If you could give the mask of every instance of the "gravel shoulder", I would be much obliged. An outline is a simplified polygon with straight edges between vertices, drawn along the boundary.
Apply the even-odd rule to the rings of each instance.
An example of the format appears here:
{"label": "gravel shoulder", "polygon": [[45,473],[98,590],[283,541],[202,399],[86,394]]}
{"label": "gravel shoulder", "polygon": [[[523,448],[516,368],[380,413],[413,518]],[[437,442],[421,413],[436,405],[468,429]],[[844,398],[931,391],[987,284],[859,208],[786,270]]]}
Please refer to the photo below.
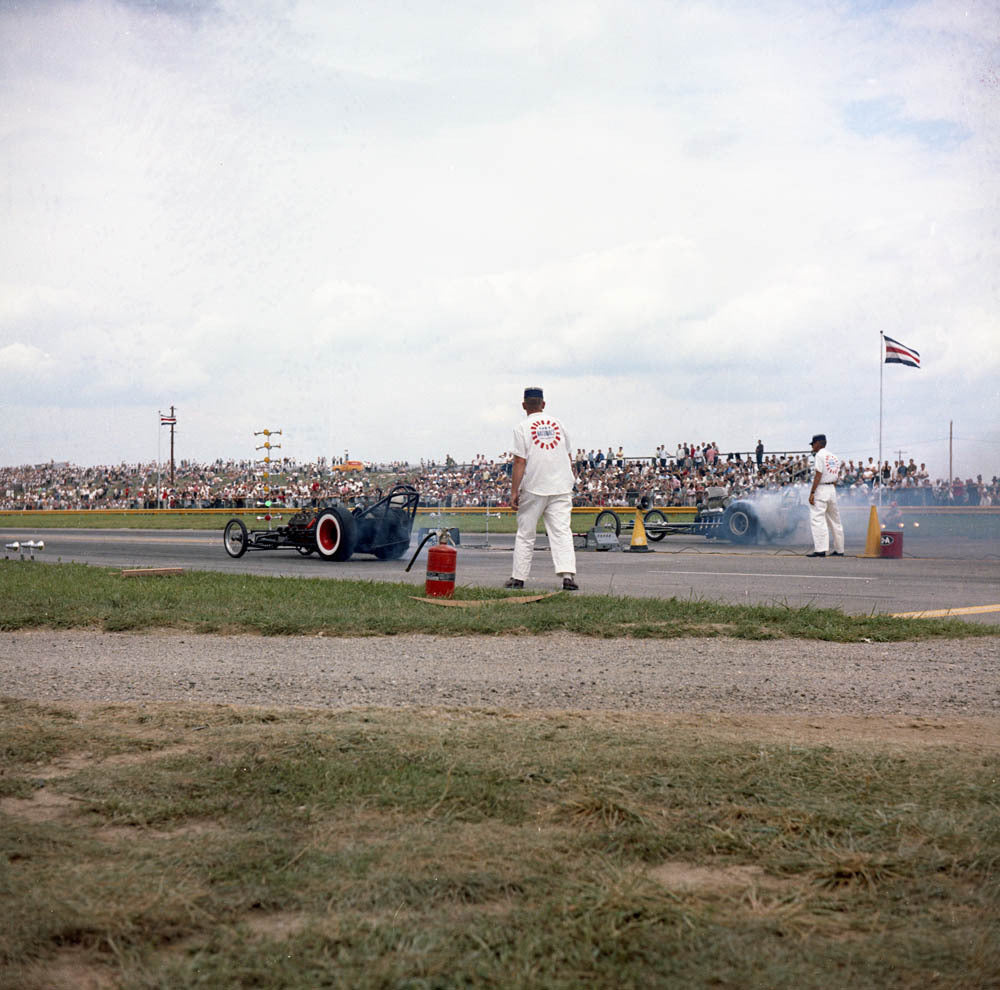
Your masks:
{"label": "gravel shoulder", "polygon": [[559,710],[618,712],[838,716],[894,716],[1000,718],[1000,638],[891,644],[845,644],[787,640],[752,642],[731,639],[599,640],[559,633],[538,637],[438,637],[423,635],[369,638],[223,636],[168,633],[120,634],[81,631],[0,633],[0,694],[34,701],[176,702],[328,708],[384,707],[488,707],[514,711]]}
{"label": "gravel shoulder", "polygon": [[946,745],[992,752],[1000,751],[1000,638],[894,644],[843,644],[788,640],[756,642],[717,638],[670,640],[598,640],[570,635],[447,638],[422,635],[369,638],[222,636],[154,632],[149,634],[33,631],[0,634],[0,695],[90,712],[92,718],[107,704],[135,704],[148,711],[165,704],[300,707],[314,709],[411,708],[444,714],[456,710],[520,715],[555,711],[613,726],[623,719],[654,719],[665,731],[691,729],[740,741],[773,739],[777,743],[911,748]]}

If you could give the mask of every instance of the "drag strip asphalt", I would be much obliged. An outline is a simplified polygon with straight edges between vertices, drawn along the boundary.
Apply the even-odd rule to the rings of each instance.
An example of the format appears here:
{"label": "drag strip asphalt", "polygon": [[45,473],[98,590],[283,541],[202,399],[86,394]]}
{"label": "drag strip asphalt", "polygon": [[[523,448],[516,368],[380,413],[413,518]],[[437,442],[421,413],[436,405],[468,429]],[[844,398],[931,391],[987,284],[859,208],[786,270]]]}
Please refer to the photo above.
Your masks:
{"label": "drag strip asphalt", "polygon": [[[628,541],[623,535],[620,551],[577,551],[580,593],[686,599],[741,604],[830,607],[852,614],[890,614],[966,609],[963,620],[1000,626],[1000,611],[990,609],[1000,602],[1000,563],[990,542],[969,541],[969,547],[927,546],[933,555],[867,559],[860,556],[864,548],[849,546],[844,558],[807,558],[808,545],[740,547],[672,536],[650,546],[650,553],[630,552]],[[53,563],[71,561],[112,568],[180,567],[186,569],[275,576],[407,582],[422,588],[425,579],[426,547],[407,573],[405,569],[413,549],[400,561],[383,561],[361,554],[344,563],[331,563],[288,550],[248,553],[238,560],[226,556],[220,531],[0,529],[0,544],[43,540],[46,548],[35,552],[37,560]],[[500,587],[510,574],[513,535],[464,534],[457,566],[457,585]],[[540,535],[526,591],[541,593],[559,588],[544,537]],[[2,550],[8,560],[30,555],[30,551]]]}

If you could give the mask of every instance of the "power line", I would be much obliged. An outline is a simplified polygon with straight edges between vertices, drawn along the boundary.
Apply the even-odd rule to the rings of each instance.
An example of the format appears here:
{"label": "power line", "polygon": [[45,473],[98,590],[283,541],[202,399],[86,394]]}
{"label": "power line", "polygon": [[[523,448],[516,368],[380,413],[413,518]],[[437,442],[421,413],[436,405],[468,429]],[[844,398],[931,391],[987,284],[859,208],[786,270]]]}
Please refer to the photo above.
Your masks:
{"label": "power line", "polygon": [[972,438],[955,436],[954,439],[969,443],[975,443],[992,445],[996,446],[1000,446],[1000,440],[984,440]]}

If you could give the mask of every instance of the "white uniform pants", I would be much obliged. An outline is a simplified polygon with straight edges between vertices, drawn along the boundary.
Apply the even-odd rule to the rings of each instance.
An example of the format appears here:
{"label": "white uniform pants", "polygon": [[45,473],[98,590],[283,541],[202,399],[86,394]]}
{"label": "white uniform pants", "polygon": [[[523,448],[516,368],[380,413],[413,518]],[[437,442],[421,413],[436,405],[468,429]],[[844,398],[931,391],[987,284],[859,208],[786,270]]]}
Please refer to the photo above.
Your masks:
{"label": "white uniform pants", "polygon": [[810,525],[815,552],[828,552],[830,548],[830,533],[833,533],[833,551],[840,553],[844,553],[844,532],[840,517],[834,484],[820,484],[816,490],[813,502],[810,506]]}
{"label": "white uniform pants", "polygon": [[549,496],[539,495],[521,490],[517,515],[518,525],[514,548],[512,577],[524,581],[529,577],[535,543],[537,523],[542,517],[552,554],[554,569],[557,574],[576,574],[575,554],[571,526],[572,497],[569,493]]}

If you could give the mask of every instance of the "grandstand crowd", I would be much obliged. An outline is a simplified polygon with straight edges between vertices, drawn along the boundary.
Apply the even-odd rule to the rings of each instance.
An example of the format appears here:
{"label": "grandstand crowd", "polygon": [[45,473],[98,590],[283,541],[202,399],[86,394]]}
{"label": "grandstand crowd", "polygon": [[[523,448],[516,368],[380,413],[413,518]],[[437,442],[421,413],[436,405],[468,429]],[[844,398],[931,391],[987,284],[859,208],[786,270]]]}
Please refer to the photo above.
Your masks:
{"label": "grandstand crowd", "polygon": [[[183,460],[173,467],[151,463],[82,467],[63,462],[0,468],[0,510],[190,508],[246,508],[272,503],[298,508],[337,498],[350,504],[368,498],[397,481],[413,484],[421,494],[421,504],[442,507],[503,506],[509,503],[510,453],[491,459],[479,454],[470,463],[458,464],[449,456],[442,462],[364,464],[364,470],[349,470],[353,464],[323,459],[304,464],[288,459],[272,463],[266,474],[258,461],[220,459],[206,465]],[[754,451],[722,453],[715,442],[660,447],[650,456],[625,456],[622,447],[576,451],[577,505],[629,506],[644,494],[659,506],[695,506],[704,500],[710,487],[734,496],[774,490],[811,480],[808,452],[764,453],[761,443]],[[839,482],[840,500],[858,504],[895,502],[901,506],[1000,506],[1000,479],[931,479],[925,466],[912,460],[878,463],[870,458],[844,461]]]}

